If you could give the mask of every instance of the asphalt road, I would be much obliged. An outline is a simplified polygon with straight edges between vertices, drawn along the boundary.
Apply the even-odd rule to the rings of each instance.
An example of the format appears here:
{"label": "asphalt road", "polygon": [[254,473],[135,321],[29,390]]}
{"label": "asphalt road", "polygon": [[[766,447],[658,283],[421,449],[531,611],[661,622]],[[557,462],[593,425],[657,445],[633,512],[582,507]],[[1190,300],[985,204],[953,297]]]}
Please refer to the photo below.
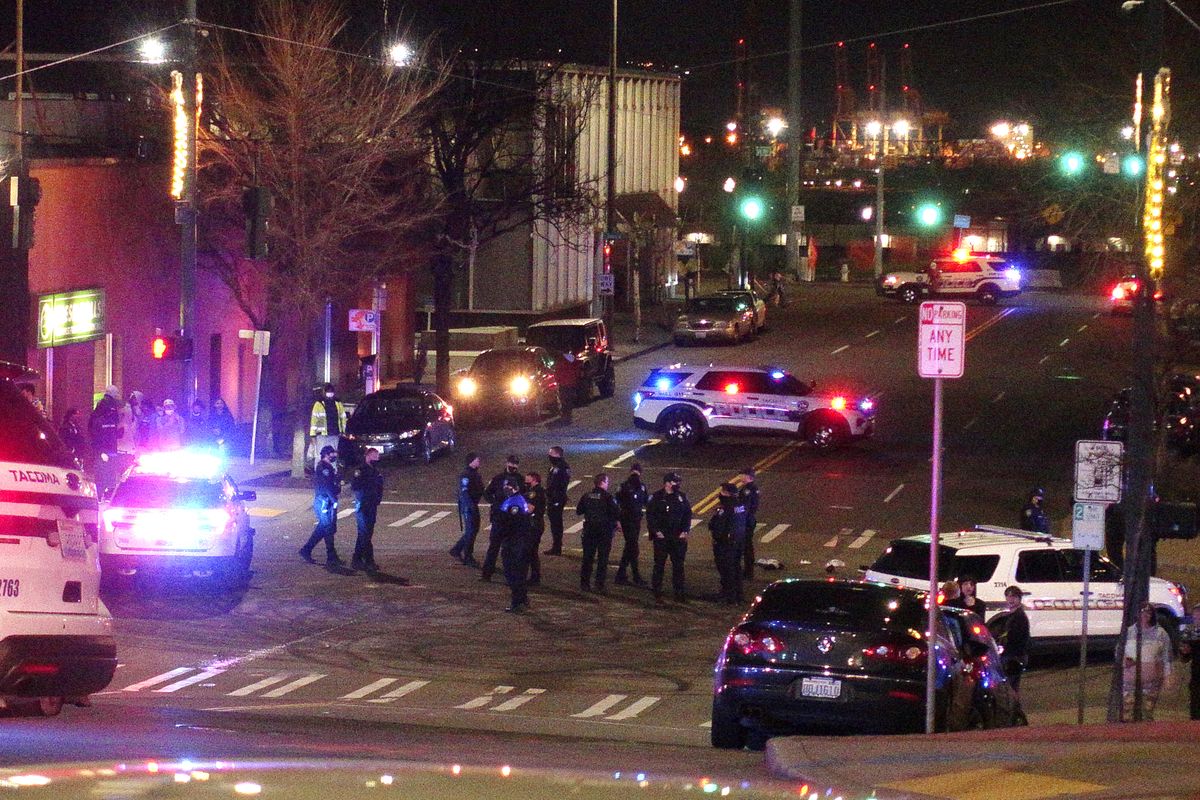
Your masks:
{"label": "asphalt road", "polygon": [[[364,744],[387,742],[393,725],[416,726],[444,738],[520,734],[547,747],[567,741],[643,743],[639,751],[674,764],[680,751],[706,764],[712,659],[738,612],[705,600],[717,591],[707,534],[699,527],[688,558],[690,603],[656,607],[647,589],[613,586],[605,598],[578,592],[578,527],[568,534],[566,556],[543,559],[543,586],[533,591],[531,614],[506,614],[507,592],[499,576],[489,585],[445,554],[458,535],[453,489],[466,450],[482,453],[485,477],[502,468],[505,454],[519,454],[523,470],[546,470],[546,449],[560,443],[583,486],[600,470],[621,478],[636,459],[654,486],[666,470],[683,473],[685,490],[698,507],[742,466],[757,465],[762,496],[756,554],[783,562],[781,572],[761,572],[754,586],[782,576],[815,575],[833,557],[854,569],[873,560],[892,538],[929,529],[932,386],[916,375],[916,308],[877,298],[862,287],[804,286],[786,309],[772,309],[771,329],[755,342],[737,347],[662,349],[618,365],[618,394],[576,410],[570,420],[461,430],[458,451],[430,464],[392,464],[375,540],[379,577],[302,563],[295,552],[311,530],[311,493],[303,489],[259,488],[254,579],[244,592],[211,592],[204,585],[138,586],[107,601],[116,617],[121,668],[93,710],[68,710],[75,722],[91,718],[163,726],[162,747],[172,746],[171,714],[194,715],[202,728],[221,716],[277,720],[296,736],[323,742],[325,730],[360,729]],[[1015,525],[1024,494],[1033,484],[1046,487],[1048,512],[1066,532],[1074,440],[1095,437],[1104,400],[1126,383],[1129,319],[1109,317],[1097,297],[1028,294],[993,307],[969,306],[966,375],[946,388],[943,530],[980,523]],[[805,380],[878,399],[877,437],[827,455],[779,438],[721,438],[686,451],[659,443],[631,425],[631,395],[653,366],[677,361],[783,365]],[[1024,696],[1031,715],[1072,709],[1073,694],[1061,690],[1069,665],[1052,665],[1046,681],[1028,677]],[[32,737],[22,749],[0,751],[0,760],[56,755],[53,738]],[[342,557],[352,550],[353,519],[338,525]],[[20,723],[22,731],[71,724],[64,721]],[[1104,667],[1097,666],[1093,690],[1103,692]],[[649,576],[648,548],[643,548],[642,575]],[[750,756],[734,770],[758,763]]]}

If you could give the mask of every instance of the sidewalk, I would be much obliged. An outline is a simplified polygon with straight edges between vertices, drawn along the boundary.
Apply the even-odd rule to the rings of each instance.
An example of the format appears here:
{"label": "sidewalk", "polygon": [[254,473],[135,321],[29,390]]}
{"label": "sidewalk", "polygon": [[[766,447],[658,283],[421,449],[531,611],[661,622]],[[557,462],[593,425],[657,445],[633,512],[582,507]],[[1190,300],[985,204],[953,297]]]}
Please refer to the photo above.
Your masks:
{"label": "sidewalk", "polygon": [[257,456],[255,464],[251,465],[247,456],[231,456],[226,459],[227,472],[234,481],[240,485],[251,486],[256,482],[268,477],[277,477],[283,474],[290,474],[291,466],[291,461],[287,459]]}

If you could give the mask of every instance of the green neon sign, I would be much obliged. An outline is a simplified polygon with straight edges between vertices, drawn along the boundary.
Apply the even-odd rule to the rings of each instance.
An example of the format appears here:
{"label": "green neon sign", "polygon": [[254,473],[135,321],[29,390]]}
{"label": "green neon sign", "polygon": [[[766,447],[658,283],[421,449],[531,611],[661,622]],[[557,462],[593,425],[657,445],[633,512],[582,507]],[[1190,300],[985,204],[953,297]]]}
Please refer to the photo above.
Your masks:
{"label": "green neon sign", "polygon": [[38,296],[38,327],[37,348],[44,348],[73,343],[90,341],[104,336],[106,332],[105,297],[103,289],[88,289],[79,291],[42,295]]}

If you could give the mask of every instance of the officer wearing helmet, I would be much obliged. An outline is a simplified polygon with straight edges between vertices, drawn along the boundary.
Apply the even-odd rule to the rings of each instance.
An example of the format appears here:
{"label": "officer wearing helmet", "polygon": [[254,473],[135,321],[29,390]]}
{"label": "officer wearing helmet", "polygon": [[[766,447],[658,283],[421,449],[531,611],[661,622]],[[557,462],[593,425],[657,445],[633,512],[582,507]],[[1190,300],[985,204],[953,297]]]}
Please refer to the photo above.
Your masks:
{"label": "officer wearing helmet", "polygon": [[1027,531],[1050,534],[1050,521],[1043,508],[1044,491],[1040,486],[1030,492],[1027,503],[1021,508],[1020,521],[1020,528]]}

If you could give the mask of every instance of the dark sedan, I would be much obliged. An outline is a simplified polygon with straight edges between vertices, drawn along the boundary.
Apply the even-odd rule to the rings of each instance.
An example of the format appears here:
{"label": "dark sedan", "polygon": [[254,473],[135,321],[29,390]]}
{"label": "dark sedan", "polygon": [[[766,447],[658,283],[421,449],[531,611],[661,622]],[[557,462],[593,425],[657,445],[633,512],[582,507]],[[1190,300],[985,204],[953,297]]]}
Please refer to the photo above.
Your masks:
{"label": "dark sedan", "polygon": [[457,376],[454,382],[455,402],[465,418],[491,416],[502,418],[515,414],[526,419],[538,419],[544,412],[556,416],[562,413],[563,404],[556,372],[556,357],[541,347],[525,346],[495,348],[481,352],[467,371]]}
{"label": "dark sedan", "polygon": [[430,461],[436,453],[451,450],[455,447],[454,409],[433,392],[406,386],[399,386],[367,395],[356,407],[346,426],[346,433],[339,439],[339,459],[346,464],[358,464],[367,448],[374,448],[380,451],[382,457],[415,457]]}
{"label": "dark sedan", "polygon": [[[867,582],[789,579],[773,583],[762,592],[740,623],[732,629],[716,662],[711,735],[712,745],[721,749],[744,747],[751,732],[759,736],[791,732],[842,732],[885,733],[916,732],[924,729],[927,650],[925,593]],[[938,730],[958,730],[970,727],[973,684],[966,672],[962,652],[941,615],[932,641],[935,649],[936,720]]]}

